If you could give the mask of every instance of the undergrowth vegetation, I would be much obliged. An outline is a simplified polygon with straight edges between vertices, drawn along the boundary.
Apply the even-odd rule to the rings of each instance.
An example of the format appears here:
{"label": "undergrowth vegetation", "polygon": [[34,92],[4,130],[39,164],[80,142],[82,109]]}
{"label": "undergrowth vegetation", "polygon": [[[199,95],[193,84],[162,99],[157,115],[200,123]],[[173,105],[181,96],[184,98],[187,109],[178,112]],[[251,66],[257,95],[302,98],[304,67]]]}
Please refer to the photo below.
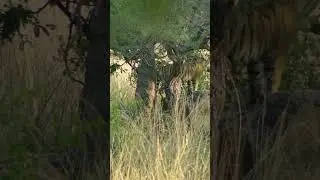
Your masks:
{"label": "undergrowth vegetation", "polygon": [[167,116],[160,109],[156,108],[155,113],[149,117],[143,114],[139,114],[139,103],[134,100],[134,87],[123,83],[116,83],[125,81],[123,76],[113,76],[111,79],[111,137],[112,141],[111,146],[111,164],[112,172],[111,179],[192,179],[208,179],[210,170],[209,165],[210,155],[209,138],[209,122],[208,101],[200,102],[198,107],[191,113],[192,131],[187,131],[186,122],[182,115],[178,115],[172,118]]}

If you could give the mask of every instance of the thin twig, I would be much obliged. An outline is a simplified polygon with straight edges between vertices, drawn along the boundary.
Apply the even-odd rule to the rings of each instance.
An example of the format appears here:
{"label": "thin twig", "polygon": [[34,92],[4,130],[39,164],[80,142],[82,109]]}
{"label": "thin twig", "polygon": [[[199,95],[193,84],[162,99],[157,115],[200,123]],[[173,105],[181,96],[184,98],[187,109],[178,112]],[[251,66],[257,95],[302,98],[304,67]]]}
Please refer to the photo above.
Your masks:
{"label": "thin twig", "polygon": [[44,5],[34,12],[36,14],[38,14],[46,8],[52,1],[53,0],[48,0]]}

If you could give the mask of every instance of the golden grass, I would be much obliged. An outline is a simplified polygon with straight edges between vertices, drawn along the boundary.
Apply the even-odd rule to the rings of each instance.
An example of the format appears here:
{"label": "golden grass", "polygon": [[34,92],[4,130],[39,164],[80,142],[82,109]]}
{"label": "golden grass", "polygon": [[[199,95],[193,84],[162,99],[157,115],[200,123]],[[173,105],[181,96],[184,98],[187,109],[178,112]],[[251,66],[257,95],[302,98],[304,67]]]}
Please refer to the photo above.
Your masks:
{"label": "golden grass", "polygon": [[[199,111],[195,110],[191,118],[192,124],[192,130],[188,132],[186,129],[185,119],[177,118],[166,118],[164,114],[159,110],[151,117],[147,117],[142,114],[132,117],[128,117],[126,107],[122,106],[120,111],[121,115],[120,117],[121,128],[117,129],[117,132],[111,132],[113,141],[112,142],[113,146],[111,150],[111,163],[112,170],[111,179],[155,179],[159,180],[164,179],[168,179],[172,180],[179,179],[209,179],[209,136],[207,132],[209,132],[209,114],[204,114]],[[128,84],[119,85],[117,82],[121,82],[120,78],[125,78],[125,76],[112,77],[111,82],[111,101],[115,101],[110,106],[116,105],[116,103],[134,101],[134,88]]]}

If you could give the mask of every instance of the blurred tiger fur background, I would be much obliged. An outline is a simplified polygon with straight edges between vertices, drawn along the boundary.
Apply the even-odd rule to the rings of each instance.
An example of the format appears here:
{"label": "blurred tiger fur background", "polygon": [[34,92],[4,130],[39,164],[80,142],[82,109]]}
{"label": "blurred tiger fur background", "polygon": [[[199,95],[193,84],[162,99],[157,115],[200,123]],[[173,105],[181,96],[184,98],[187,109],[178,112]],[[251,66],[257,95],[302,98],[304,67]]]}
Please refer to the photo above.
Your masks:
{"label": "blurred tiger fur background", "polygon": [[[213,2],[213,10],[211,21],[213,33],[211,48],[211,78],[212,82],[210,87],[211,93],[211,115],[214,121],[211,124],[211,129],[214,133],[215,138],[211,138],[213,147],[211,147],[212,152],[216,153],[213,158],[216,162],[212,162],[211,167],[217,168],[217,172],[218,179],[227,177],[227,179],[244,177],[248,172],[252,170],[254,162],[249,160],[253,156],[250,152],[243,158],[244,145],[248,143],[243,128],[247,132],[251,122],[246,116],[246,112],[254,111],[257,106],[263,105],[264,109],[261,114],[263,122],[266,112],[266,101],[268,94],[277,92],[280,86],[284,68],[290,52],[294,50],[294,46],[297,41],[297,34],[301,31],[311,31],[315,33],[320,33],[315,27],[313,23],[319,24],[319,17],[315,16],[315,11],[319,11],[320,0],[217,0]],[[221,157],[227,157],[223,163]],[[255,119],[252,121],[259,121]],[[255,126],[254,129],[259,128]]]}

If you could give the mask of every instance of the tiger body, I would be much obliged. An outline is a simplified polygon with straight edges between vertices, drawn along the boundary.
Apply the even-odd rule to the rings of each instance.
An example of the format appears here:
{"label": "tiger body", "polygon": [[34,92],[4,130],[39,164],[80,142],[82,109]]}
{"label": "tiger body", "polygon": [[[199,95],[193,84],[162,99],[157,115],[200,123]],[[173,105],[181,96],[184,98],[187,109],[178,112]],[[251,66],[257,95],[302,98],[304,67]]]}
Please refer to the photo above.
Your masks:
{"label": "tiger body", "polygon": [[189,95],[193,92],[198,90],[199,82],[199,81],[201,77],[208,68],[209,64],[210,66],[209,60],[210,52],[205,49],[201,49],[194,52],[190,55],[187,55],[187,59],[183,64],[183,69],[181,73],[181,75],[182,81],[187,83],[187,91]]}
{"label": "tiger body", "polygon": [[[280,86],[283,68],[291,44],[293,44],[296,38],[297,28],[297,20],[298,16],[295,0],[281,0],[275,1],[271,0],[271,1],[253,9],[248,7],[245,12],[238,9],[234,8],[224,17],[222,39],[219,45],[225,55],[230,59],[233,66],[239,66],[243,65],[247,67],[250,89],[250,103],[255,103],[263,101],[267,92],[277,92]],[[232,72],[233,74],[237,74],[237,72]]]}
{"label": "tiger body", "polygon": [[[214,19],[212,19],[214,26],[214,36],[212,49],[215,56],[211,61],[211,78],[214,82],[211,86],[212,101],[215,105],[211,105],[211,115],[216,122],[212,123],[211,128],[218,133],[217,137],[222,138],[212,140],[212,144],[218,143],[218,154],[216,158],[218,161],[216,165],[220,162],[222,144],[229,142],[223,139],[225,133],[230,133],[225,130],[223,123],[218,121],[222,114],[224,105],[218,102],[224,102],[226,87],[233,87],[225,85],[231,81],[225,75],[231,71],[232,78],[237,78],[238,71],[242,69],[242,66],[246,67],[248,76],[248,86],[249,92],[245,92],[248,96],[246,104],[250,108],[254,108],[256,104],[263,104],[266,100],[267,94],[277,92],[281,84],[282,73],[284,68],[290,47],[296,40],[296,34],[300,27],[300,20],[308,13],[304,10],[313,8],[320,2],[317,0],[261,0],[259,2],[252,0],[252,4],[246,3],[240,4],[242,1],[234,0],[216,0],[214,4]],[[252,167],[252,163],[243,169],[241,176],[246,174]],[[233,169],[229,172],[225,172],[229,178],[235,175]],[[225,71],[225,64],[230,65],[232,66]],[[242,127],[242,124],[236,127]],[[229,63],[225,63],[226,59]]]}
{"label": "tiger body", "polygon": [[217,27],[214,30],[215,37],[214,48],[221,52],[231,63],[231,73],[235,78],[241,66],[247,67],[249,86],[249,92],[247,92],[249,104],[253,104],[260,103],[265,100],[266,94],[272,92],[277,92],[281,84],[281,79],[290,46],[295,43],[297,32],[302,24],[306,23],[305,16],[311,14],[313,9],[319,4],[318,0],[311,0],[307,1],[297,0],[252,0],[248,2],[232,0],[223,0],[215,2],[214,13],[217,18],[211,22]]}

